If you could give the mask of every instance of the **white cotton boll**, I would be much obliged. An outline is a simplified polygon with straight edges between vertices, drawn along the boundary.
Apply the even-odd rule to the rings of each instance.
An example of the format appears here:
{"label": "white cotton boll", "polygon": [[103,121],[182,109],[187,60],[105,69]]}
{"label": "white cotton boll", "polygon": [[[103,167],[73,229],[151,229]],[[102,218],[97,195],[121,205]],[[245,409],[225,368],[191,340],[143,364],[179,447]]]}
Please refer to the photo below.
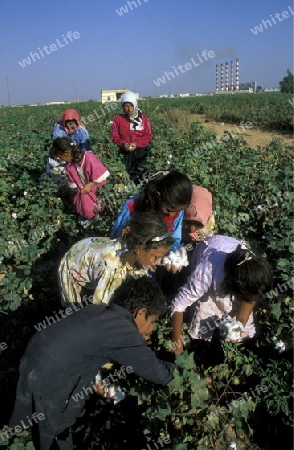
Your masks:
{"label": "white cotton boll", "polygon": [[277,337],[273,337],[273,340],[275,344],[275,349],[279,351],[279,353],[281,353],[285,351],[286,349],[285,343],[283,341],[279,340],[277,340]]}
{"label": "white cotton boll", "polygon": [[172,158],[172,154],[169,154],[168,157],[171,158]]}
{"label": "white cotton boll", "polygon": [[28,195],[28,192],[26,191],[24,191],[24,196]]}
{"label": "white cotton boll", "polygon": [[123,400],[125,397],[125,393],[121,390],[120,386],[118,386],[117,391],[115,395],[115,396],[114,404],[116,404]]}
{"label": "white cotton boll", "polygon": [[240,340],[242,331],[244,331],[244,327],[243,324],[235,319],[228,315],[224,315],[218,322],[219,322],[219,327],[221,336],[227,341],[236,340]]}
{"label": "white cotton boll", "polygon": [[13,219],[17,219],[17,213],[13,213],[11,214]]}
{"label": "white cotton boll", "polygon": [[180,267],[184,267],[188,265],[187,253],[185,248],[184,247],[174,252],[170,252],[168,255],[163,258],[163,265],[172,265],[176,268],[179,269]]}
{"label": "white cotton boll", "polygon": [[100,381],[102,381],[102,376],[100,371],[99,371],[96,376],[95,379],[95,383],[99,384]]}
{"label": "white cotton boll", "polygon": [[232,441],[229,445],[228,450],[237,450],[237,445],[235,441]]}
{"label": "white cotton boll", "polygon": [[281,342],[279,342],[276,344],[276,348],[279,352],[280,353],[284,352],[286,349],[286,348],[284,343],[280,341]]}
{"label": "white cotton boll", "polygon": [[112,384],[109,388],[109,392],[112,398],[113,397],[114,397],[116,393],[115,388]]}
{"label": "white cotton boll", "polygon": [[167,164],[170,164],[170,161],[168,159]]}
{"label": "white cotton boll", "polygon": [[237,340],[241,338],[241,332],[239,329],[238,331],[234,329],[230,329],[227,336],[227,340]]}

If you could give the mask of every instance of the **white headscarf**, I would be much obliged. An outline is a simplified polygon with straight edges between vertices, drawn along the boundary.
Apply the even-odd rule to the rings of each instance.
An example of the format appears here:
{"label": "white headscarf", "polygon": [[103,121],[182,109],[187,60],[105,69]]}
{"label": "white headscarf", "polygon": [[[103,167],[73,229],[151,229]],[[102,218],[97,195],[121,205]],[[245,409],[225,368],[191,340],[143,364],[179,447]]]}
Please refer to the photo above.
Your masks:
{"label": "white headscarf", "polygon": [[128,91],[124,93],[121,98],[121,103],[129,102],[133,104],[135,110],[139,109],[138,108],[137,101],[136,97],[134,93],[130,91]]}
{"label": "white headscarf", "polygon": [[128,114],[129,120],[134,123],[133,124],[134,129],[141,130],[142,128],[142,124],[141,111],[138,107],[137,100],[134,93],[130,91],[127,91],[122,95],[121,100],[122,106],[124,102],[128,102],[130,103],[134,106],[134,110],[133,114]]}

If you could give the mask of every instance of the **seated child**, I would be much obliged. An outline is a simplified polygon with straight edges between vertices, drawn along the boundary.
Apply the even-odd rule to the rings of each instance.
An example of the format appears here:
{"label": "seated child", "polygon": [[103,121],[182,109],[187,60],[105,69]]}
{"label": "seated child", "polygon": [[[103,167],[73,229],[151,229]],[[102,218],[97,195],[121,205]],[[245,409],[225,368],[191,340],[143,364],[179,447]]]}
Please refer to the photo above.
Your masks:
{"label": "seated child", "polygon": [[[65,109],[61,118],[54,125],[52,136],[52,140],[63,137],[67,137],[82,150],[89,150],[90,148],[89,134],[82,123],[79,113],[74,109]],[[46,171],[57,185],[59,189],[67,186],[65,164],[57,161],[49,156],[46,167]]]}
{"label": "seated child", "polygon": [[77,214],[83,219],[93,219],[97,213],[102,210],[101,205],[98,204],[97,188],[106,183],[106,178],[110,175],[108,171],[97,156],[90,151],[83,151],[79,148],[68,138],[63,137],[54,139],[50,153],[50,157],[58,162],[62,162],[66,164],[66,171],[68,179],[68,184],[71,189],[75,189],[75,193],[73,197],[73,201]]}

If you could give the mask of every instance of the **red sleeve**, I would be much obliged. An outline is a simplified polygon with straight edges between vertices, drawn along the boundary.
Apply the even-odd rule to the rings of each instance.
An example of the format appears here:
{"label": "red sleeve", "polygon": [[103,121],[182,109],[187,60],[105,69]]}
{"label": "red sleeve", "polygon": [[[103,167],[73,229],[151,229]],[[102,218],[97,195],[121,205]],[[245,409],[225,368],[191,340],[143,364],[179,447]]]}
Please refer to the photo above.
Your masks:
{"label": "red sleeve", "polygon": [[120,116],[115,116],[113,120],[111,132],[111,137],[113,142],[114,142],[120,147],[126,142],[120,135]]}
{"label": "red sleeve", "polygon": [[135,141],[137,144],[139,148],[147,146],[152,139],[152,133],[151,126],[148,119],[146,115],[142,114],[142,121],[143,129],[140,134],[141,135],[136,136],[136,140]]}
{"label": "red sleeve", "polygon": [[135,200],[135,199],[130,199],[130,200],[126,202],[128,203],[126,203],[130,213],[133,218],[134,214]]}
{"label": "red sleeve", "polygon": [[179,212],[173,217],[174,216],[165,215],[164,217],[164,221],[167,226],[169,232],[172,232],[174,228],[174,222],[177,217],[178,217],[179,213]]}

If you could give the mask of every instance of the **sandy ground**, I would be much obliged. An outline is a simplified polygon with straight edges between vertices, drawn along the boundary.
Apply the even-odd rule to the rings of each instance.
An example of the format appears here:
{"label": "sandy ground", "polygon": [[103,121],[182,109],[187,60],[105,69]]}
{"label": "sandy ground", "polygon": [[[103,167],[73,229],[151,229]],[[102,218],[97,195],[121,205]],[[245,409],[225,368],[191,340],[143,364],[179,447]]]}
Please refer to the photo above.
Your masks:
{"label": "sandy ground", "polygon": [[208,119],[206,119],[204,115],[194,114],[192,115],[197,121],[201,122],[208,131],[214,131],[219,137],[223,134],[225,130],[230,130],[233,134],[240,133],[251,147],[255,148],[259,146],[264,147],[268,145],[274,137],[278,137],[284,140],[286,147],[291,147],[294,143],[293,135],[289,133],[283,133],[276,131],[264,131],[259,129],[255,127],[249,129],[245,127],[242,129],[239,124],[226,123],[222,122],[221,123]]}

